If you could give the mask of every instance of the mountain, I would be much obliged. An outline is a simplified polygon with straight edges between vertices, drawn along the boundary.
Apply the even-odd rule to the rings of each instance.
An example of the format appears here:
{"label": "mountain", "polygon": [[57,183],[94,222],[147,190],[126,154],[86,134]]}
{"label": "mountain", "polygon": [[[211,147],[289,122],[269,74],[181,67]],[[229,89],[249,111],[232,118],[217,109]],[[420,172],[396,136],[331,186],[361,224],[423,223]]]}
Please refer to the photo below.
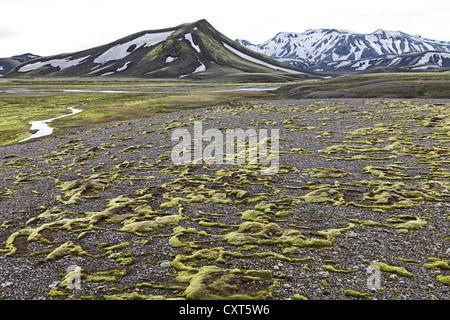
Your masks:
{"label": "mountain", "polygon": [[346,30],[328,29],[310,29],[303,33],[281,32],[271,39],[261,44],[256,45],[244,40],[236,40],[236,42],[254,51],[271,57],[300,68],[316,72],[329,71],[324,63],[348,61],[355,61],[363,59],[369,59],[410,54],[412,53],[429,51],[450,52],[450,42],[433,40],[396,31],[378,30],[369,34],[354,33]]}
{"label": "mountain", "polygon": [[18,66],[8,73],[7,77],[40,77],[44,76],[61,77],[93,77],[97,76],[110,77],[178,78],[207,79],[219,77],[223,80],[230,79],[237,79],[255,81],[283,81],[289,79],[307,78],[315,75],[278,61],[250,50],[228,38],[215,29],[204,19],[199,21],[161,30],[143,31],[123,38],[111,43],[79,52],[62,54],[49,57],[42,57]]}
{"label": "mountain", "polygon": [[0,58],[0,76],[3,76],[15,67],[25,62],[39,57],[39,56],[33,54],[27,53],[25,54],[19,55],[6,58]]}
{"label": "mountain", "polygon": [[398,71],[443,71],[450,71],[450,52],[436,51],[426,51],[424,52],[420,52],[397,55],[391,55],[374,58],[369,58],[356,60],[352,60],[328,62],[322,62],[315,65],[315,70],[331,73],[367,72]]}

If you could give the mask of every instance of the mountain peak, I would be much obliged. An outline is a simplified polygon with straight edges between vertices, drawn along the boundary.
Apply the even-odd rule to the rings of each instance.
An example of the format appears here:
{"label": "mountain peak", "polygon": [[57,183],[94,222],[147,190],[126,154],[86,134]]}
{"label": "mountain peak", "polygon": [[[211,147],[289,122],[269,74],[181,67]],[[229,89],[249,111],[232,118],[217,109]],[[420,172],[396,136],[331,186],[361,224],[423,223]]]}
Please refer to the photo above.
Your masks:
{"label": "mountain peak", "polygon": [[109,77],[180,78],[207,79],[217,77],[232,77],[235,73],[245,80],[246,75],[250,78],[271,81],[285,80],[313,76],[309,73],[252,51],[228,38],[215,29],[205,18],[197,21],[180,25],[175,27],[156,30],[142,31],[108,44],[74,53],[38,58],[17,67],[8,73],[7,77],[28,76],[40,76],[69,77],[73,76],[92,77],[98,76]]}
{"label": "mountain peak", "polygon": [[388,35],[395,38],[399,38],[404,36],[404,35],[408,36],[408,35],[400,31],[396,31],[381,29],[379,29],[374,32],[370,34],[373,35]]}
{"label": "mountain peak", "polygon": [[450,42],[437,41],[410,35],[400,31],[392,31],[383,29],[379,29],[369,34],[354,33],[350,31],[338,29],[309,29],[301,33],[279,33],[274,37],[263,43],[254,45],[246,43],[244,39],[238,42],[246,46],[250,49],[255,51],[283,61],[291,60],[292,64],[308,70],[312,70],[317,71],[315,65],[322,62],[347,61],[369,58],[373,58],[427,51],[450,51]]}

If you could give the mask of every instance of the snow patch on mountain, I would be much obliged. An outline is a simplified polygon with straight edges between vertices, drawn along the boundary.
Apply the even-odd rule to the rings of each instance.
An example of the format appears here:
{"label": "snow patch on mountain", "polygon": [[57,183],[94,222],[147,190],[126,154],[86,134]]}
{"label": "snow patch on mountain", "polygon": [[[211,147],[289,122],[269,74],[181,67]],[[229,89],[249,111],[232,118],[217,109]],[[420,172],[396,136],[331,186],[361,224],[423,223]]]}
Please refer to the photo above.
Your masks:
{"label": "snow patch on mountain", "polygon": [[115,71],[120,72],[127,69],[129,63],[131,63],[131,61],[126,62],[122,67],[120,67]]}
{"label": "snow patch on mountain", "polygon": [[185,35],[185,39],[189,41],[194,49],[198,52],[201,53],[201,50],[199,46],[194,43],[192,36],[189,32],[188,34]]}
{"label": "snow patch on mountain", "polygon": [[418,65],[430,63],[436,63],[440,66],[444,65],[443,64],[443,59],[450,59],[450,53],[443,53],[437,54],[433,52],[426,52],[417,63]]}
{"label": "snow patch on mountain", "polygon": [[183,78],[196,73],[206,71],[206,67],[202,62],[198,60],[198,61],[200,64],[200,66],[195,69],[192,73],[179,76],[179,78]]}
{"label": "snow patch on mountain", "polygon": [[100,64],[104,64],[110,61],[119,60],[123,59],[136,50],[141,47],[148,47],[156,45],[166,40],[174,31],[167,31],[169,32],[152,33],[148,33],[140,37],[134,39],[125,43],[117,45],[108,49],[102,54],[95,59],[94,62]]}
{"label": "snow patch on mountain", "polygon": [[352,69],[353,67],[355,71],[363,71],[367,69],[370,65],[370,59],[366,60],[363,60],[353,65],[352,64]]}
{"label": "snow patch on mountain", "polygon": [[167,57],[165,61],[166,63],[170,63],[176,60],[178,57],[174,57],[168,56],[170,57]]}
{"label": "snow patch on mountain", "polygon": [[19,72],[28,72],[39,68],[48,65],[50,65],[55,68],[60,68],[58,69],[63,70],[80,64],[86,62],[86,60],[91,56],[89,55],[87,56],[72,60],[70,60],[71,57],[60,59],[54,59],[47,61],[40,61],[32,63],[27,64],[22,67],[17,71]]}
{"label": "snow patch on mountain", "polygon": [[273,65],[260,60],[252,57],[238,50],[237,50],[225,43],[223,43],[224,47],[240,57],[251,62],[268,67],[277,70],[293,74],[302,74],[302,72],[300,72],[276,66]]}

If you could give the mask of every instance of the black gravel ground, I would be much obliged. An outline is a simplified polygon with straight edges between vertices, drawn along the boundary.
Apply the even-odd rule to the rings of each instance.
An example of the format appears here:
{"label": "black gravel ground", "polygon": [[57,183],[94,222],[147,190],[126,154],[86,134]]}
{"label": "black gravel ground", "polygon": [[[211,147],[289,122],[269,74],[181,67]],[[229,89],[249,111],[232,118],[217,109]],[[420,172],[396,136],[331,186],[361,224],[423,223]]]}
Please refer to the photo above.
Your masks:
{"label": "black gravel ground", "polygon": [[[368,299],[445,300],[450,299],[450,165],[450,100],[378,100],[344,99],[340,100],[295,100],[255,101],[162,115],[141,120],[59,130],[50,136],[0,148],[0,299],[14,300],[89,299],[235,299],[248,298],[283,300],[299,299],[324,300]],[[173,165],[171,133],[176,129],[187,129],[192,134],[194,121],[202,121],[203,129],[251,129],[278,129],[280,137],[279,169],[274,175],[261,175],[263,166],[212,164]]]}

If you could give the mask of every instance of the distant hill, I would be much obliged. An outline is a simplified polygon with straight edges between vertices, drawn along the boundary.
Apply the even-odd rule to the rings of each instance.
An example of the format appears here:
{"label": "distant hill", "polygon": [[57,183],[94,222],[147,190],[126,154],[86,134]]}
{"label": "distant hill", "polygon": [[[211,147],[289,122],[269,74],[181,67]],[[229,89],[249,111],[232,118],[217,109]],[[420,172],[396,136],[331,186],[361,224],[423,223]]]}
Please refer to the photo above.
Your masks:
{"label": "distant hill", "polygon": [[78,52],[39,58],[16,67],[8,73],[8,77],[117,77],[170,78],[210,79],[219,78],[223,80],[232,79],[255,81],[284,81],[288,79],[294,79],[316,77],[316,75],[293,66],[284,64],[276,60],[250,50],[228,38],[219,32],[205,20],[198,21],[160,30],[144,31],[131,35],[108,44]]}
{"label": "distant hill", "polygon": [[15,67],[23,63],[28,61],[40,57],[38,56],[33,54],[27,53],[26,54],[18,55],[12,57],[4,58],[0,58],[0,76],[3,76]]}
{"label": "distant hill", "polygon": [[[444,58],[450,51],[450,41],[439,41],[411,35],[398,31],[378,30],[369,34],[361,34],[343,30],[331,29],[312,29],[302,33],[281,32],[271,39],[263,43],[255,45],[246,40],[236,40],[236,42],[256,52],[264,54],[285,63],[307,70],[317,72],[341,72],[370,71],[375,64],[380,65],[388,64],[392,62],[391,58],[400,58],[392,64],[404,70],[411,70],[422,65],[414,64],[408,65],[408,60],[413,59],[410,55],[415,53],[436,52]],[[429,67],[438,70],[442,67],[439,63],[440,57],[427,63]],[[367,59],[381,58],[374,62]],[[429,55],[424,55],[424,60]]]}

